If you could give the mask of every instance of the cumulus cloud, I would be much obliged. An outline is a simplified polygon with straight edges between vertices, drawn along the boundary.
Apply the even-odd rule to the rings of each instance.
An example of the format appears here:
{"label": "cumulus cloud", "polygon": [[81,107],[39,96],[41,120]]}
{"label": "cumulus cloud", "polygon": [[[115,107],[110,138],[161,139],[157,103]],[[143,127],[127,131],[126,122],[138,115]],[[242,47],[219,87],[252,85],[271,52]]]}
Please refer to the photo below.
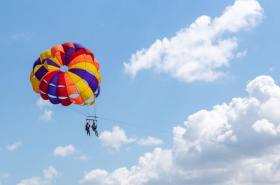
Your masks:
{"label": "cumulus cloud", "polygon": [[52,119],[53,111],[47,109],[45,110],[43,115],[40,115],[39,120],[41,121],[45,121],[46,122],[51,120]]}
{"label": "cumulus cloud", "polygon": [[117,185],[129,185],[182,184],[190,184],[194,185],[198,184],[225,185],[238,184],[242,185],[257,184],[280,184],[280,156],[269,153],[253,151],[216,143],[201,140],[188,136],[193,136],[209,140],[231,144],[269,152],[279,153],[280,149],[279,139],[280,121],[277,112],[266,113],[273,104],[267,103],[272,100],[280,100],[280,93],[279,88],[271,77],[267,76],[260,76],[251,81],[247,86],[248,97],[242,98],[233,98],[229,104],[224,103],[220,105],[215,105],[212,110],[201,110],[189,116],[182,126],[173,127],[174,136],[172,149],[165,149],[157,148],[152,152],[145,153],[144,156],[140,157],[138,163],[129,169],[125,167],[117,169],[111,172],[101,169],[95,169],[86,173],[79,183],[84,184]]}
{"label": "cumulus cloud", "polygon": [[60,146],[56,147],[53,153],[54,156],[59,156],[64,157],[69,156],[78,151],[73,147],[75,146],[69,145],[64,147]]}
{"label": "cumulus cloud", "polygon": [[[246,55],[246,52],[240,52],[236,56],[234,52],[238,45],[238,39],[232,35],[236,34],[242,30],[248,30],[260,23],[263,17],[263,9],[257,1],[253,0],[238,0],[231,6],[227,7],[221,16],[213,19],[204,15],[200,17],[193,23],[189,27],[181,29],[176,35],[169,39],[165,38],[161,40],[156,40],[148,49],[144,48],[132,55],[129,62],[124,64],[125,72],[135,77],[138,71],[152,68],[159,72],[164,72],[177,79],[187,82],[191,82],[196,80],[207,81],[213,81],[225,75],[224,71],[218,71],[218,69],[225,66],[229,67],[229,60],[236,57],[240,57]],[[232,36],[223,36],[228,33]]]}
{"label": "cumulus cloud", "polygon": [[11,151],[15,150],[16,149],[22,145],[21,141],[18,142],[11,145],[7,145],[7,149]]}
{"label": "cumulus cloud", "polygon": [[259,120],[254,123],[252,127],[254,130],[255,131],[259,133],[267,133],[273,135],[277,135],[277,130],[275,128],[274,124],[269,122],[267,119],[261,119],[263,120]]}
{"label": "cumulus cloud", "polygon": [[41,109],[44,107],[52,107],[52,104],[48,101],[50,100],[45,100],[40,97],[36,102],[36,105]]}
{"label": "cumulus cloud", "polygon": [[56,169],[54,167],[50,166],[49,168],[45,169],[44,168],[43,174],[44,172],[44,176],[43,177],[37,176],[35,176],[31,178],[24,180],[23,180],[18,184],[16,185],[48,185],[53,183],[54,182],[55,184],[55,179],[58,175],[58,173]]}
{"label": "cumulus cloud", "polygon": [[1,176],[1,178],[8,178],[10,174],[8,173],[3,173]]}
{"label": "cumulus cloud", "polygon": [[112,148],[118,150],[121,146],[123,144],[130,143],[136,141],[136,139],[134,138],[130,138],[128,139],[125,133],[125,131],[117,126],[115,126],[112,128],[112,132],[109,131],[105,131],[100,134],[99,138],[101,141],[103,146],[105,147]]}
{"label": "cumulus cloud", "polygon": [[105,179],[108,174],[108,172],[104,170],[96,169],[98,170],[94,170],[86,174],[83,180],[80,180],[79,183],[88,183],[90,182],[92,184],[98,184],[102,185],[103,184],[109,184],[113,183],[108,179]]}
{"label": "cumulus cloud", "polygon": [[159,145],[163,144],[163,141],[157,138],[156,138],[149,136],[148,135],[147,139],[142,139],[138,140],[137,144],[138,143],[140,145]]}
{"label": "cumulus cloud", "polygon": [[265,102],[271,98],[277,98],[274,100],[279,100],[280,94],[280,87],[276,85],[274,81],[271,77],[267,76],[260,76],[258,77],[247,85],[246,91],[249,92],[249,96],[257,98],[259,101],[264,102]]}

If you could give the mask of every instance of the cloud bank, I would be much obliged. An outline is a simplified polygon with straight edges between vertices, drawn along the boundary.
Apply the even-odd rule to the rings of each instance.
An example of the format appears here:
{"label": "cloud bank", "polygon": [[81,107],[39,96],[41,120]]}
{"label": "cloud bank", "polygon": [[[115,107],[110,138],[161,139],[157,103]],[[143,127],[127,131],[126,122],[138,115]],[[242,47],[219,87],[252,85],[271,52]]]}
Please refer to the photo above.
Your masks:
{"label": "cloud bank", "polygon": [[253,151],[205,141],[188,137],[189,136],[194,136],[202,138],[251,148],[270,152],[279,153],[280,149],[280,121],[279,117],[280,103],[280,89],[270,76],[259,76],[249,83],[246,89],[249,95],[244,98],[239,97],[235,98],[228,104],[215,105],[212,110],[202,110],[190,115],[184,125],[172,128],[175,134],[173,138],[173,148],[164,150],[160,148],[156,148],[153,152],[144,154],[139,160],[138,164],[128,169],[125,167],[109,172],[103,169],[95,169],[86,173],[79,183],[84,184],[117,185],[153,185],[160,184],[164,185],[169,184],[193,184],[229,185],[238,184],[242,185],[257,184],[280,184],[280,156],[262,152]]}
{"label": "cloud bank", "polygon": [[218,70],[222,67],[228,67],[231,59],[245,56],[247,51],[240,52],[237,54],[234,53],[238,46],[238,39],[233,35],[237,35],[241,30],[248,30],[260,23],[263,18],[263,9],[257,1],[253,0],[236,0],[233,6],[228,6],[224,11],[221,16],[213,19],[205,15],[201,16],[193,23],[188,27],[182,29],[176,33],[176,35],[169,39],[165,38],[161,40],[157,40],[148,48],[143,48],[132,55],[129,62],[124,64],[125,72],[133,77],[141,70],[153,68],[156,72],[164,72],[179,80],[187,82],[192,82],[197,80],[209,82],[209,81],[213,81],[225,75],[224,71]]}
{"label": "cloud bank", "polygon": [[58,173],[56,169],[54,167],[50,166],[49,168],[45,169],[44,168],[43,174],[44,172],[44,176],[43,177],[37,176],[35,176],[31,178],[24,180],[23,180],[18,184],[16,185],[48,185],[53,183],[54,182],[55,184],[55,179],[58,175]]}

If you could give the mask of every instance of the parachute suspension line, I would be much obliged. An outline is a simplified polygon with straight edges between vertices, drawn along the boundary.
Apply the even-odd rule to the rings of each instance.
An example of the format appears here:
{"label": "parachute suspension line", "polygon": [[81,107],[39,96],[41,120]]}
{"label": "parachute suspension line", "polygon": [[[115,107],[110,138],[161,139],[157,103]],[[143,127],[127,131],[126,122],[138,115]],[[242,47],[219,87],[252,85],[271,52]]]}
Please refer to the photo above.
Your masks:
{"label": "parachute suspension line", "polygon": [[96,118],[96,105],[94,103],[94,112]]}
{"label": "parachute suspension line", "polygon": [[83,106],[79,106],[77,107],[87,115],[89,115],[88,110],[87,112],[87,107]]}
{"label": "parachute suspension line", "polygon": [[88,106],[86,106],[86,111],[88,115],[90,115]]}
{"label": "parachute suspension line", "polygon": [[75,107],[71,105],[67,107],[73,110],[82,114],[85,114],[83,112],[78,109],[76,108],[78,107]]}
{"label": "parachute suspension line", "polygon": [[89,107],[90,115],[94,115],[93,110],[90,108]]}
{"label": "parachute suspension line", "polygon": [[76,111],[81,113],[85,115],[87,115],[85,111],[83,110],[82,110],[76,106],[73,106],[72,109],[76,110]]}
{"label": "parachute suspension line", "polygon": [[88,115],[88,112],[86,111],[86,107],[82,106],[72,106],[75,107],[77,109],[81,112],[83,112],[83,113]]}
{"label": "parachute suspension line", "polygon": [[86,115],[87,113],[86,108],[82,106],[76,106],[76,108],[85,113]]}
{"label": "parachute suspension line", "polygon": [[120,121],[109,119],[101,117],[97,117],[97,118],[109,121],[123,124],[132,126],[141,128],[146,129],[157,131],[166,133],[170,134],[179,135],[183,135],[181,134],[175,133],[167,131],[162,130],[149,127],[147,127],[139,125],[128,123]]}
{"label": "parachute suspension line", "polygon": [[68,108],[72,110],[85,116],[88,116],[72,108],[68,107]]}
{"label": "parachute suspension line", "polygon": [[87,114],[86,114],[82,111],[78,109],[75,107],[76,108],[72,107],[71,108],[71,109],[83,115],[87,116]]}
{"label": "parachute suspension line", "polygon": [[89,106],[87,106],[87,110],[89,115],[91,114]]}
{"label": "parachute suspension line", "polygon": [[97,103],[93,104],[92,108],[90,107],[89,106],[87,110],[89,115],[92,116],[96,117],[96,104]]}
{"label": "parachute suspension line", "polygon": [[89,116],[85,114],[79,110],[74,108],[75,107],[67,106],[67,108],[69,108],[76,112],[77,112],[85,116]]}
{"label": "parachute suspension line", "polygon": [[225,145],[238,148],[249,150],[257,152],[266,153],[275,155],[279,155],[280,157],[280,153],[276,153],[263,150],[256,149],[239,145],[238,145],[227,143],[211,140],[206,139],[194,136],[186,135],[184,133],[182,134],[177,133],[163,130],[153,128],[149,127],[147,127],[139,125],[128,123],[120,121],[109,119],[101,117],[95,117],[100,119],[109,121],[123,124],[132,126],[141,128],[146,129],[152,130],[169,134],[176,135],[184,136],[189,138],[198,139],[198,140],[210,142],[218,144]]}

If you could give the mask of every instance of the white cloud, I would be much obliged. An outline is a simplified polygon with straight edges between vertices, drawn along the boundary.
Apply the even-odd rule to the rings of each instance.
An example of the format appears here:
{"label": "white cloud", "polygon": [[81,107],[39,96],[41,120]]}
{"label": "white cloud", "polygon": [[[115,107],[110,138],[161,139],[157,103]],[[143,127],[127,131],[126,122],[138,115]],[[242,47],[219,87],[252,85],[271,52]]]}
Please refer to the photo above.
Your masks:
{"label": "white cloud", "polygon": [[272,66],[269,70],[269,72],[273,72],[274,70],[274,68]]}
{"label": "white cloud", "polygon": [[53,111],[47,109],[45,110],[43,115],[40,115],[39,120],[42,121],[46,121],[46,122],[51,120],[52,119]]}
{"label": "white cloud", "polygon": [[3,173],[1,176],[1,178],[8,178],[10,174],[8,173]]}
{"label": "white cloud", "polygon": [[274,124],[269,122],[267,119],[263,119],[256,121],[253,125],[252,127],[256,132],[261,133],[267,133],[273,135],[277,135],[277,130],[275,128]]}
{"label": "white cloud", "polygon": [[78,159],[82,161],[87,161],[88,159],[89,158],[85,155],[83,155],[78,158]]}
{"label": "white cloud", "polygon": [[53,153],[54,156],[59,156],[64,157],[69,156],[78,151],[71,145],[69,145],[64,147],[60,146],[56,147]]}
{"label": "white cloud", "polygon": [[113,182],[112,182],[108,179],[106,179],[106,177],[108,174],[108,172],[104,170],[97,169],[85,174],[84,179],[79,181],[79,183],[87,183],[103,185],[104,184],[113,184]]}
{"label": "white cloud", "polygon": [[138,143],[140,145],[158,145],[163,144],[163,141],[157,138],[155,138],[150,136],[149,135],[147,139],[142,139],[138,140],[137,144]]}
{"label": "white cloud", "polygon": [[11,151],[15,150],[16,149],[22,145],[21,141],[18,142],[11,145],[7,145],[7,149]]}
{"label": "white cloud", "polygon": [[259,101],[264,102],[268,100],[269,99],[274,97],[278,99],[280,96],[280,87],[276,85],[273,79],[269,76],[260,76],[258,77],[247,85],[246,91],[249,92],[249,96],[257,98]]}
{"label": "white cloud", "polygon": [[100,134],[99,138],[101,141],[103,146],[116,149],[118,151],[122,144],[129,143],[136,141],[136,139],[134,138],[130,138],[128,139],[125,133],[125,131],[117,126],[115,126],[112,128],[112,132],[108,131],[105,131]]}
{"label": "white cloud", "polygon": [[246,50],[242,52],[238,52],[236,56],[238,58],[246,56],[247,52]]}
{"label": "white cloud", "polygon": [[232,36],[222,36],[226,33],[234,34],[242,30],[248,30],[260,23],[263,17],[263,9],[257,1],[253,0],[236,0],[233,6],[227,7],[221,16],[213,19],[204,15],[200,17],[193,23],[189,27],[181,29],[175,36],[169,39],[157,40],[147,49],[141,49],[134,54],[133,53],[129,62],[124,64],[125,72],[135,77],[138,71],[153,68],[158,72],[164,72],[171,75],[173,77],[186,82],[191,82],[196,80],[207,81],[213,81],[225,75],[223,71],[218,71],[218,69],[224,66],[228,67],[230,59],[247,54],[245,53],[240,53],[235,56],[234,51],[238,45],[238,41],[236,37]]}
{"label": "white cloud", "polygon": [[47,107],[52,107],[52,103],[49,102],[49,100],[45,100],[40,97],[36,102],[36,105],[41,109],[44,107],[49,106]]}
{"label": "white cloud", "polygon": [[278,98],[270,98],[270,99],[263,103],[260,108],[260,114],[264,117],[268,118],[269,120],[273,122],[279,120],[280,118],[280,99]]}
{"label": "white cloud", "polygon": [[44,175],[43,177],[37,176],[24,180],[23,180],[18,184],[16,185],[48,185],[54,182],[55,184],[55,179],[58,175],[58,173],[56,169],[54,167],[50,166],[49,168],[45,169],[44,168],[44,172],[43,170]]}
{"label": "white cloud", "polygon": [[10,39],[13,41],[21,39],[25,41],[29,41],[32,37],[34,35],[28,32],[26,33],[17,33],[10,36]]}
{"label": "white cloud", "polygon": [[[233,185],[238,184],[242,185],[257,184],[280,184],[280,156],[268,153],[249,150],[241,148],[204,141],[189,136],[193,136],[209,140],[227,143],[264,151],[279,153],[280,149],[279,138],[280,140],[280,134],[275,134],[280,132],[280,120],[277,113],[266,114],[267,106],[275,106],[266,102],[280,99],[280,93],[279,88],[270,76],[261,76],[256,78],[247,85],[247,90],[250,96],[243,98],[235,98],[228,104],[215,105],[211,111],[202,110],[190,115],[184,125],[186,127],[178,126],[173,128],[174,137],[172,149],[165,149],[157,148],[151,153],[145,153],[145,155],[139,158],[139,163],[128,169],[125,167],[117,169],[111,172],[101,169],[95,169],[86,173],[83,178],[79,183],[84,184],[117,185],[150,185],[161,184],[165,185],[170,184],[189,184],[196,185],[200,184],[223,185]],[[265,110],[262,106],[267,105]]]}
{"label": "white cloud", "polygon": [[58,173],[54,167],[50,166],[48,169],[44,169],[43,173],[44,171],[44,178],[46,179],[53,180],[57,175],[58,177]]}

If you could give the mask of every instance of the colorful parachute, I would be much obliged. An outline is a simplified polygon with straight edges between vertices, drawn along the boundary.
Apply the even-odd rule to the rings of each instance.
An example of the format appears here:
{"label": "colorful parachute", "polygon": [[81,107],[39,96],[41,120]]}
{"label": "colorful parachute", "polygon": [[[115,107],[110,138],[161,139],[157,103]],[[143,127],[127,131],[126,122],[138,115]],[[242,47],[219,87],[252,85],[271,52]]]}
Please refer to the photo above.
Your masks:
{"label": "colorful parachute", "polygon": [[69,42],[61,45],[57,45],[42,53],[39,58],[35,62],[30,77],[33,89],[36,93],[39,93],[44,100],[49,100],[53,104],[57,104],[61,103],[63,106],[67,106],[71,104],[88,105],[94,104],[96,98],[99,94],[100,90],[99,86],[101,82],[101,78],[99,70],[99,64],[90,50],[77,43],[69,43]]}

